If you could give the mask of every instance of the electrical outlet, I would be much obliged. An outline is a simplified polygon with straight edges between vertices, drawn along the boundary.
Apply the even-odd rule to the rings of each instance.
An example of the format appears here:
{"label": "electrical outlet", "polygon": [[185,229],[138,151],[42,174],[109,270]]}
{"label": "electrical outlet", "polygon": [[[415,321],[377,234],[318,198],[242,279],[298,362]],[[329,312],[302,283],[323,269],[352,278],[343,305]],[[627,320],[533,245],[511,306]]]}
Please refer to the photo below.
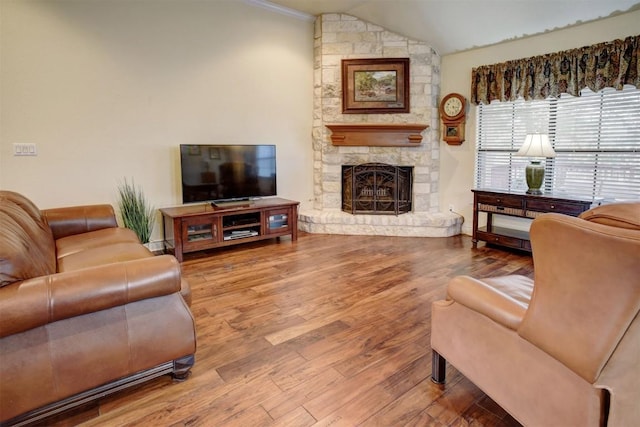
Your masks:
{"label": "electrical outlet", "polygon": [[32,143],[14,143],[13,148],[14,156],[37,156],[36,144]]}
{"label": "electrical outlet", "polygon": [[449,205],[449,210],[450,212],[454,212],[455,208],[454,210],[454,205],[452,204]]}

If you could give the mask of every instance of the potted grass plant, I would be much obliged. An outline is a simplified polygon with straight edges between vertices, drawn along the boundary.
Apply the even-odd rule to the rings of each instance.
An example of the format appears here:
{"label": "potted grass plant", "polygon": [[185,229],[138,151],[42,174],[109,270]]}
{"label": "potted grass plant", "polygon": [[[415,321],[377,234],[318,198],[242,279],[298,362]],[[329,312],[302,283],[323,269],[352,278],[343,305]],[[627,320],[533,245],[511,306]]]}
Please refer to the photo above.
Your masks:
{"label": "potted grass plant", "polygon": [[155,217],[154,208],[149,205],[141,188],[137,187],[132,179],[130,184],[125,177],[124,182],[118,186],[118,204],[123,222],[124,226],[134,231],[144,245],[148,245],[155,222]]}

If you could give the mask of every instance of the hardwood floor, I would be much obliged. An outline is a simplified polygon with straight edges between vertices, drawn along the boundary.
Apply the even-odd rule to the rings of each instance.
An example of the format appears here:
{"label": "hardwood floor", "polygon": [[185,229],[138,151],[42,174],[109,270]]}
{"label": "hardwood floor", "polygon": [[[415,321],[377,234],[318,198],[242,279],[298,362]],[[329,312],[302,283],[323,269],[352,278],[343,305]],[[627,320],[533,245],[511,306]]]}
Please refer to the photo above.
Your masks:
{"label": "hardwood floor", "polygon": [[191,284],[193,296],[192,311],[196,320],[198,340],[196,363],[188,380],[175,384],[167,376],[115,395],[57,419],[57,425],[180,426],[518,426],[517,422],[450,365],[445,388],[431,382],[430,318],[432,302],[445,297],[445,285],[452,276],[463,274],[482,277],[510,274],[532,275],[531,256],[485,247],[471,249],[470,237],[420,238],[299,234],[298,242],[270,240],[185,256],[183,272]]}

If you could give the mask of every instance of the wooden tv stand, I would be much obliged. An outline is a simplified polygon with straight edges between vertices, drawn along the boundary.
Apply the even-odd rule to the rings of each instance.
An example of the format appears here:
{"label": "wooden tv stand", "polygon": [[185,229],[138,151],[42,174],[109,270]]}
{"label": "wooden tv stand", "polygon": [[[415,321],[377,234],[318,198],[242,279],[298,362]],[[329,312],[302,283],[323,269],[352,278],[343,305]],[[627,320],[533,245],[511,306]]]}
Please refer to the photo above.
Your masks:
{"label": "wooden tv stand", "polygon": [[184,253],[186,253],[289,235],[293,241],[297,240],[297,214],[299,202],[278,198],[266,198],[243,202],[217,205],[213,206],[209,203],[193,205],[186,205],[159,209],[163,217],[164,245],[165,251],[172,253],[182,263]]}

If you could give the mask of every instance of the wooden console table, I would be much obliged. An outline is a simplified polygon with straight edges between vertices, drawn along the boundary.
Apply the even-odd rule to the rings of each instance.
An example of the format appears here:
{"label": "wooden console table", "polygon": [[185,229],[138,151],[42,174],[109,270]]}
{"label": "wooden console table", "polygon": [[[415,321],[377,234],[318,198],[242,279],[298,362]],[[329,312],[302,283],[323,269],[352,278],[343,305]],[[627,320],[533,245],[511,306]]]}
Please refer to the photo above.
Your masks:
{"label": "wooden console table", "polygon": [[216,207],[208,203],[159,209],[163,216],[164,246],[166,251],[174,254],[178,261],[182,262],[184,253],[283,236],[290,234],[293,241],[297,240],[297,222],[299,202],[278,198],[268,198]]}
{"label": "wooden console table", "polygon": [[[505,215],[514,217],[525,218],[533,220],[540,214],[552,212],[574,216],[576,216],[592,207],[593,202],[588,200],[562,197],[557,197],[553,195],[532,195],[521,192],[510,192],[478,189],[474,189],[473,218],[473,247],[476,248],[478,241],[484,241],[492,244],[509,247],[531,252],[531,247],[528,231],[493,226],[493,214]],[[487,227],[478,228],[478,216],[481,211],[487,214]]]}

